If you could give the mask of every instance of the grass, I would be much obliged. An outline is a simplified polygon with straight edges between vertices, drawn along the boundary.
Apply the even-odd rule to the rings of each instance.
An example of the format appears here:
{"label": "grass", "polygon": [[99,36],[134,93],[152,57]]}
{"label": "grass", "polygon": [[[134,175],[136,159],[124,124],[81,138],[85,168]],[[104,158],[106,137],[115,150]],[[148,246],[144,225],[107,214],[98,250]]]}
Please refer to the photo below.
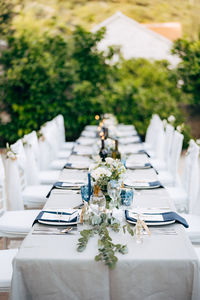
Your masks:
{"label": "grass", "polygon": [[119,10],[126,15],[141,23],[162,22],[180,22],[183,27],[183,34],[191,38],[197,38],[200,28],[200,0],[138,0],[106,0],[102,1],[84,0],[37,0],[33,1],[29,0],[24,0],[24,8],[21,12],[21,14],[15,21],[16,26],[20,28],[24,28],[24,26],[35,26],[36,23],[38,27],[44,26],[42,27],[44,28],[52,25],[56,17],[60,27],[66,28],[73,28],[73,26],[79,24],[90,30],[94,26],[110,16]]}

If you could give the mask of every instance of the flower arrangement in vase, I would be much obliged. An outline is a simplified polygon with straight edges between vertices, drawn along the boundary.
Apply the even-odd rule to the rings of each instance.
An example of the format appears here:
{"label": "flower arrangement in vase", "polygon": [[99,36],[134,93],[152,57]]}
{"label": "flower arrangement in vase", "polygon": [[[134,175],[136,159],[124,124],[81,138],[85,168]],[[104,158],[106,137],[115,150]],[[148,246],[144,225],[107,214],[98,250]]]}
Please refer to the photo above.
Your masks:
{"label": "flower arrangement in vase", "polygon": [[99,162],[95,164],[90,167],[90,171],[92,182],[94,186],[98,186],[105,195],[107,202],[109,202],[110,198],[107,193],[107,187],[109,182],[115,180],[113,181],[118,181],[120,185],[122,184],[123,176],[124,175],[126,170],[124,166],[121,162],[121,161],[117,159],[113,159],[109,157],[105,159],[105,162]]}

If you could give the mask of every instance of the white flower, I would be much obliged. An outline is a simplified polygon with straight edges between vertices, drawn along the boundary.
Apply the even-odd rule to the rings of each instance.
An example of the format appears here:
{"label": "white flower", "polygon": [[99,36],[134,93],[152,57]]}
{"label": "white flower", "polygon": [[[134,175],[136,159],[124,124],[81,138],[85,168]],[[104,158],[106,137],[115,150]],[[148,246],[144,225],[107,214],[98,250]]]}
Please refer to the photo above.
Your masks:
{"label": "white flower", "polygon": [[112,165],[114,161],[115,160],[109,157],[108,156],[105,160],[107,164]]}
{"label": "white flower", "polygon": [[97,168],[93,170],[92,169],[91,175],[94,180],[97,181],[101,178],[99,177],[110,177],[112,175],[111,171],[103,167],[99,167]]}
{"label": "white flower", "polygon": [[197,145],[200,145],[200,139],[197,139],[196,141]]}
{"label": "white flower", "polygon": [[181,133],[182,133],[182,132],[184,128],[184,123],[182,123],[182,124],[177,126],[176,130]]}
{"label": "white flower", "polygon": [[10,158],[12,160],[16,160],[17,156],[16,158],[16,154],[11,151],[8,151],[7,154],[7,158]]}
{"label": "white flower", "polygon": [[168,122],[171,123],[172,123],[177,119],[172,115],[171,114],[168,118]]}

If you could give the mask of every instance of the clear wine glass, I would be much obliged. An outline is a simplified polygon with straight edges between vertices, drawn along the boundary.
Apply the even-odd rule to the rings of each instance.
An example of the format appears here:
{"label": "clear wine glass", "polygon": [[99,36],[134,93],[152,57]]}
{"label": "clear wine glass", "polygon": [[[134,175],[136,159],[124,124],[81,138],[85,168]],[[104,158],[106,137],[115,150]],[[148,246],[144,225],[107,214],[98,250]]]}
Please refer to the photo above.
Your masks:
{"label": "clear wine glass", "polygon": [[121,183],[119,181],[115,180],[112,180],[108,182],[107,189],[108,194],[110,197],[111,198],[110,207],[112,209],[118,206],[119,205],[118,200],[120,195],[121,189]]}

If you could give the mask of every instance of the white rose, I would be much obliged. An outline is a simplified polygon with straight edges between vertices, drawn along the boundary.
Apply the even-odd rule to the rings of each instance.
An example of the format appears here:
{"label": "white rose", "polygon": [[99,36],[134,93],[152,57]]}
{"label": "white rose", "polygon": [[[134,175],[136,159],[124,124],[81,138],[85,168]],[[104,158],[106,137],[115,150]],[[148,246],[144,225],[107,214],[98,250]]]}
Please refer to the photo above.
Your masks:
{"label": "white rose", "polygon": [[12,151],[8,151],[7,153],[7,157],[11,159],[12,160],[16,160],[16,156]]}
{"label": "white rose", "polygon": [[177,119],[172,115],[171,114],[168,118],[168,120],[171,124],[172,123]]}
{"label": "white rose", "polygon": [[107,164],[108,164],[112,165],[114,161],[115,160],[109,157],[108,156],[105,160]]}

